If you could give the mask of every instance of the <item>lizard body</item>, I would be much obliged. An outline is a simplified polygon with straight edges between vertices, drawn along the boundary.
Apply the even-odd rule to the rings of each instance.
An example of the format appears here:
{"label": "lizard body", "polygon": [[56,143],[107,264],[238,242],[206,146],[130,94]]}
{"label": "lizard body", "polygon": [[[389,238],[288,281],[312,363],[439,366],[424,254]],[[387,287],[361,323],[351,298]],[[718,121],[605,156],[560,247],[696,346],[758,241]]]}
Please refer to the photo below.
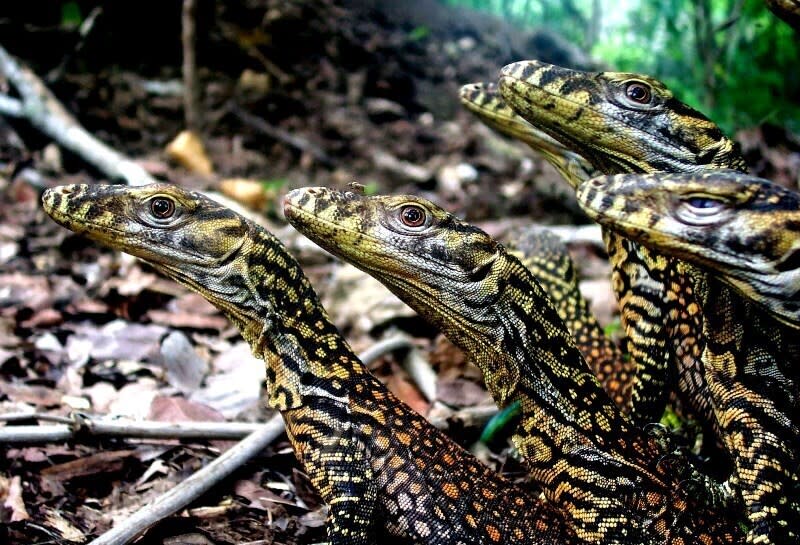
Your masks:
{"label": "lizard body", "polygon": [[[508,246],[533,273],[549,294],[560,316],[575,337],[579,349],[606,391],[625,413],[630,409],[633,371],[631,361],[624,357],[615,343],[609,339],[589,309],[589,304],[581,294],[574,265],[563,242],[545,229],[533,227],[518,231],[511,236]],[[590,163],[520,117],[503,100],[494,84],[474,83],[461,86],[460,98],[463,105],[490,127],[507,136],[524,142],[534,151],[542,155],[561,175],[573,187],[599,173]]]}

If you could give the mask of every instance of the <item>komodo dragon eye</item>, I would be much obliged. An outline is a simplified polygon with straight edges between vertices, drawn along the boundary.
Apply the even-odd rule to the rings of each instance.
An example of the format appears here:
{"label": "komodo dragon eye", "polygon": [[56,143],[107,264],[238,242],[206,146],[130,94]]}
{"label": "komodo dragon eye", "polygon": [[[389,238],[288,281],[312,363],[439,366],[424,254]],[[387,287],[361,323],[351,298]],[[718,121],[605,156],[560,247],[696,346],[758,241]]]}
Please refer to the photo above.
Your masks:
{"label": "komodo dragon eye", "polygon": [[698,209],[710,209],[718,207],[722,205],[721,202],[713,199],[701,197],[692,197],[684,201],[687,205],[693,208]]}
{"label": "komodo dragon eye", "polygon": [[626,84],[625,89],[625,93],[628,98],[633,101],[640,104],[646,104],[650,103],[652,95],[650,87],[645,83],[637,81],[633,81]]}
{"label": "komodo dragon eye", "polygon": [[703,196],[689,196],[680,200],[676,210],[676,214],[677,218],[685,223],[692,225],[706,225],[715,223],[721,221],[728,214],[723,214],[728,209],[725,202],[720,200]]}
{"label": "komodo dragon eye", "polygon": [[171,217],[175,211],[175,203],[171,199],[164,197],[156,197],[150,201],[150,210],[154,217],[161,219],[166,219]]}
{"label": "komodo dragon eye", "polygon": [[401,209],[400,216],[402,223],[408,227],[415,228],[422,226],[426,221],[427,216],[426,212],[422,207],[415,205],[406,205]]}

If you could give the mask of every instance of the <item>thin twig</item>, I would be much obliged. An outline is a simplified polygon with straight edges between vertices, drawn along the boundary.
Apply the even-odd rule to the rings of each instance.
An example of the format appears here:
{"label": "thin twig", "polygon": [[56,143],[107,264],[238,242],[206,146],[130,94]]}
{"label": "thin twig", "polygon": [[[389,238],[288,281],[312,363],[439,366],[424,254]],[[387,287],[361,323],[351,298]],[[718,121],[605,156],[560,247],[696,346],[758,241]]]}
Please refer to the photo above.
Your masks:
{"label": "thin twig", "polygon": [[0,428],[0,443],[28,443],[59,442],[73,439],[79,435],[124,437],[125,438],[163,439],[240,439],[260,428],[260,424],[237,422],[185,422],[173,423],[148,421],[102,420],[95,420],[89,417],[83,416],[67,424],[36,426],[9,426]]}
{"label": "thin twig", "polygon": [[151,526],[164,518],[173,514],[204,493],[217,483],[225,478],[251,458],[263,450],[285,430],[282,416],[276,415],[257,431],[252,433],[206,466],[192,475],[152,503],[147,505],[122,522],[88,544],[91,545],[122,545],[131,541]]}
{"label": "thin twig", "polygon": [[197,81],[196,66],[196,0],[184,0],[182,14],[182,44],[183,56],[184,110],[185,121],[187,129],[199,135],[201,115],[200,106],[200,89]]}
{"label": "thin twig", "polygon": [[[24,117],[35,127],[67,149],[82,157],[111,179],[122,179],[130,185],[145,185],[156,181],[139,165],[97,139],[84,129],[32,71],[0,47],[0,72],[16,89],[21,98],[22,108],[17,110],[17,117]],[[0,94],[3,104],[9,105],[11,98]],[[15,109],[12,105],[8,115],[14,115]]]}
{"label": "thin twig", "polygon": [[412,348],[407,353],[402,364],[428,402],[436,400],[438,376],[432,367],[429,361],[423,357],[421,353],[416,348]]}
{"label": "thin twig", "polygon": [[333,160],[319,147],[299,136],[293,135],[277,127],[273,127],[262,119],[245,111],[233,102],[229,103],[229,110],[245,124],[266,135],[301,151],[312,155],[315,159],[324,164],[330,166],[334,164]]}
{"label": "thin twig", "polygon": [[72,418],[66,416],[54,415],[44,413],[26,412],[21,412],[17,413],[9,413],[0,415],[0,422],[12,422],[24,420],[29,420],[33,419],[43,421],[57,422],[64,424],[73,424],[75,420]]}
{"label": "thin twig", "polygon": [[0,114],[5,116],[18,118],[24,116],[23,105],[20,101],[6,95],[0,95]]}
{"label": "thin twig", "polygon": [[97,18],[101,15],[103,10],[101,6],[96,6],[82,22],[78,30],[79,39],[72,51],[64,56],[58,66],[47,74],[46,79],[50,84],[60,79],[69,63],[77,54],[81,52],[86,42],[86,39],[93,29]]}
{"label": "thin twig", "polygon": [[380,341],[365,350],[359,355],[359,359],[367,366],[382,356],[395,351],[413,348],[413,344],[407,336],[403,335],[396,335]]}

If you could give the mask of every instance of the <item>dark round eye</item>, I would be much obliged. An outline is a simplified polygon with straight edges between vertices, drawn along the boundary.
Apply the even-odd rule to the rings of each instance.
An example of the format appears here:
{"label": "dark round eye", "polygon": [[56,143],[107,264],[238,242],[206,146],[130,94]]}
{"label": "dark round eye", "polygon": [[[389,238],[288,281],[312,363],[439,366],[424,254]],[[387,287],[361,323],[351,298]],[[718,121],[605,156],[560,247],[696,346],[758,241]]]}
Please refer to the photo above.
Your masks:
{"label": "dark round eye", "polygon": [[164,197],[158,197],[151,200],[150,207],[152,214],[157,218],[162,219],[166,219],[172,216],[175,211],[175,205],[172,200]]}
{"label": "dark round eye", "polygon": [[625,90],[626,96],[633,101],[642,104],[648,104],[651,99],[651,90],[649,86],[640,82],[631,82],[626,85]]}
{"label": "dark round eye", "polygon": [[401,208],[400,217],[403,224],[409,227],[418,227],[424,224],[426,220],[426,214],[425,210],[418,206],[414,205],[407,205]]}

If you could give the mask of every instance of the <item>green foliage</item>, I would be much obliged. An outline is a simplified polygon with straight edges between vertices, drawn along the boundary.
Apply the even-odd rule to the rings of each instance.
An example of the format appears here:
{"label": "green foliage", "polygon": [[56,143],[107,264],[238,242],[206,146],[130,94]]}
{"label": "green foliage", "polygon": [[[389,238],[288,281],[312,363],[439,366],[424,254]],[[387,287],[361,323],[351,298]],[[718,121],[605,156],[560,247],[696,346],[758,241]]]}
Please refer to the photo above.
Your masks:
{"label": "green foliage", "polygon": [[608,337],[612,337],[620,333],[622,329],[621,320],[617,317],[603,328],[604,334]]}
{"label": "green foliage", "polygon": [[286,187],[289,183],[287,179],[278,178],[272,179],[260,180],[260,183],[266,193],[275,193],[279,192],[282,188]]}
{"label": "green foliage", "polygon": [[373,181],[374,182],[368,182],[363,185],[363,190],[364,194],[369,196],[374,195],[378,193],[379,187],[378,183]]}
{"label": "green foliage", "polygon": [[61,26],[70,29],[79,27],[83,20],[80,8],[77,2],[70,1],[61,4]]}
{"label": "green foliage", "polygon": [[487,444],[495,440],[502,434],[507,432],[520,416],[521,412],[521,406],[519,401],[515,401],[498,412],[487,422],[481,435],[479,441]]}
{"label": "green foliage", "polygon": [[414,28],[409,32],[408,37],[410,41],[419,41],[429,36],[431,32],[430,28],[426,26],[422,25]]}
{"label": "green foliage", "polygon": [[762,0],[663,0],[659,2],[633,2],[626,0],[445,0],[449,2],[498,14],[526,27],[547,27],[586,49],[612,69],[649,74],[665,82],[679,99],[702,111],[730,133],[738,129],[769,121],[800,132],[800,39],[791,28],[768,11]]}

